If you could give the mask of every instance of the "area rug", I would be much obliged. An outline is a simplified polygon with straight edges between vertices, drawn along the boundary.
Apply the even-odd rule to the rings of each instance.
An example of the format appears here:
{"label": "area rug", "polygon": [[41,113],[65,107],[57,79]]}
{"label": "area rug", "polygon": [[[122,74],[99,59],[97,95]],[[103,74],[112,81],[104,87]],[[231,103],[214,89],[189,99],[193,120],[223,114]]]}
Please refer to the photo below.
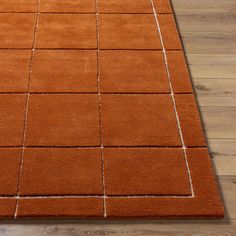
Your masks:
{"label": "area rug", "polygon": [[65,217],[110,219],[117,218],[210,217],[223,217],[224,213],[205,139],[181,43],[169,0],[11,0],[0,0],[0,170],[0,218],[34,218]]}

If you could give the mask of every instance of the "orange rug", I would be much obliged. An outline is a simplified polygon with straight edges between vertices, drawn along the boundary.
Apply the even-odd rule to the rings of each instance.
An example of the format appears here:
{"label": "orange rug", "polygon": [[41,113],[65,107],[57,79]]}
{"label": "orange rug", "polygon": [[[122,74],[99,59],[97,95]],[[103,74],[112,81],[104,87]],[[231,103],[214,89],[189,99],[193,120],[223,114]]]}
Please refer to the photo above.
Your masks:
{"label": "orange rug", "polygon": [[188,71],[171,7],[168,0],[12,0],[0,0],[0,152],[0,218],[53,217],[106,218],[212,217],[223,217],[224,212],[214,176]]}

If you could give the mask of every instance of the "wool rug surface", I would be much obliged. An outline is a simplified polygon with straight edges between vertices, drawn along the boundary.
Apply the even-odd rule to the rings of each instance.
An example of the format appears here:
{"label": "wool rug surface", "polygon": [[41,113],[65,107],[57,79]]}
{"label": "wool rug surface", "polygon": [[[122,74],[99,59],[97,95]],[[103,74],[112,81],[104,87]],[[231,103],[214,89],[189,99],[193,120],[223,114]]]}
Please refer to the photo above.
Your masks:
{"label": "wool rug surface", "polygon": [[224,212],[202,128],[200,118],[173,13],[169,0],[4,0],[0,0],[0,159],[0,218],[56,217],[101,218],[148,218],[171,217],[223,217]]}

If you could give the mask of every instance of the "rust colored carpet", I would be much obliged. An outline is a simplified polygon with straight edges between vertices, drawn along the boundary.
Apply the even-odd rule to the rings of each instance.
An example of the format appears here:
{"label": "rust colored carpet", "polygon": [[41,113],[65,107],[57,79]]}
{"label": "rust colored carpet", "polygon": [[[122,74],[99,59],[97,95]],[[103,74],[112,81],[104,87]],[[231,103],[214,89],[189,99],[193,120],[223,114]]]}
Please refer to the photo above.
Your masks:
{"label": "rust colored carpet", "polygon": [[108,218],[208,217],[223,217],[224,212],[203,133],[200,119],[174,17],[168,0],[4,0],[0,0],[0,157],[0,218],[51,217]]}

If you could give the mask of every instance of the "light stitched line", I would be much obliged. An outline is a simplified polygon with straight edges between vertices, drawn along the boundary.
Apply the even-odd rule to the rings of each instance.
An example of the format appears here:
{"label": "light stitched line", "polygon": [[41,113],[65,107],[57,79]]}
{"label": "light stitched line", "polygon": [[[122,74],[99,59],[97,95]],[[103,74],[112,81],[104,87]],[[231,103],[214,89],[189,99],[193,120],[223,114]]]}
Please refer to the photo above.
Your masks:
{"label": "light stitched line", "polygon": [[103,139],[102,132],[103,128],[102,123],[102,118],[101,101],[101,97],[100,78],[100,71],[99,48],[99,20],[98,5],[97,0],[95,1],[96,15],[96,26],[97,44],[97,81],[98,99],[99,113],[100,131],[100,139],[101,147],[100,145],[101,150],[102,166],[102,175],[103,193],[103,207],[104,215],[105,219],[107,217],[106,204],[105,180],[104,167],[104,152]]}
{"label": "light stitched line", "polygon": [[[102,92],[99,94],[118,95],[153,95],[171,95],[171,93],[165,92]],[[76,94],[80,95],[87,94],[97,94],[97,92],[29,92],[29,94],[46,95],[50,94],[51,95],[56,95],[61,94],[65,95]],[[0,92],[0,94],[28,94],[28,92]],[[183,93],[175,93],[177,94],[190,95],[194,94],[191,92],[187,92]]]}
{"label": "light stitched line", "polygon": [[[52,51],[62,50],[73,51],[71,50],[78,51],[93,51],[98,49],[96,48],[37,48],[37,50],[41,50],[41,51],[45,50]],[[131,48],[124,49],[126,48],[118,49],[114,49],[104,48],[99,50],[104,51],[162,51],[162,49],[130,49]],[[33,50],[30,48],[1,48],[0,46],[0,50],[2,51],[13,50],[25,51],[23,50]],[[167,51],[181,51],[181,49],[170,49]],[[42,15],[41,12],[40,14]]]}
{"label": "light stitched line", "polygon": [[[99,198],[104,199],[104,196],[102,195],[40,195],[30,196],[24,195],[26,196],[19,196],[18,199],[52,199],[75,198]],[[106,199],[111,198],[109,199],[116,198],[193,198],[192,195],[162,195],[154,194],[150,195],[146,194],[147,195],[111,195],[106,195]],[[17,197],[15,196],[0,196],[0,199],[14,199]]]}
{"label": "light stitched line", "polygon": [[27,91],[25,110],[24,124],[23,131],[22,144],[22,148],[20,160],[20,165],[18,177],[17,194],[16,199],[16,203],[14,216],[15,218],[17,217],[20,194],[19,192],[20,190],[20,182],[22,173],[24,157],[25,144],[26,134],[26,130],[28,117],[28,113],[30,96],[29,90],[30,88],[30,83],[32,71],[32,64],[35,50],[36,38],[36,34],[39,23],[40,9],[40,0],[38,0],[37,10],[36,17],[36,21],[34,30],[33,43],[31,53],[30,63],[28,84]]}
{"label": "light stitched line", "polygon": [[[85,15],[88,14],[92,14],[96,13],[92,11],[90,12],[77,12],[67,11],[61,12],[51,11],[45,12],[47,11],[41,11],[41,14],[63,14],[81,14]],[[148,12],[144,13],[140,12],[141,13],[131,12],[119,12],[121,13],[115,12],[103,12],[99,14],[108,15],[114,14],[118,15],[122,14],[127,15],[127,14],[142,15],[147,15],[154,14]],[[0,14],[15,14],[15,13],[19,14],[23,14],[36,13],[35,11],[0,11]],[[164,15],[173,14],[171,13],[160,13],[158,14]]]}
{"label": "light stitched line", "polygon": [[166,52],[164,45],[164,43],[160,26],[155,8],[153,0],[150,0],[152,5],[154,17],[155,19],[161,43],[164,59],[167,73],[168,77],[169,85],[171,92],[171,96],[174,107],[175,114],[180,137],[182,145],[182,148],[184,153],[184,157],[188,174],[192,197],[194,197],[194,192],[191,174],[188,161],[187,158],[186,151],[186,147],[185,145],[182,131],[179,117],[176,105],[173,88],[170,77],[170,74],[168,66],[168,62]]}
{"label": "light stitched line", "polygon": [[[182,149],[182,146],[103,146],[103,148],[110,149],[118,148],[123,149],[151,149],[149,148],[156,149],[174,149],[179,150],[177,149]],[[95,149],[102,148],[99,146],[25,146],[25,149],[48,149],[52,148],[57,149]],[[206,148],[206,146],[192,146],[185,149],[199,149]],[[0,150],[2,148],[20,148],[23,146],[0,146]]]}

